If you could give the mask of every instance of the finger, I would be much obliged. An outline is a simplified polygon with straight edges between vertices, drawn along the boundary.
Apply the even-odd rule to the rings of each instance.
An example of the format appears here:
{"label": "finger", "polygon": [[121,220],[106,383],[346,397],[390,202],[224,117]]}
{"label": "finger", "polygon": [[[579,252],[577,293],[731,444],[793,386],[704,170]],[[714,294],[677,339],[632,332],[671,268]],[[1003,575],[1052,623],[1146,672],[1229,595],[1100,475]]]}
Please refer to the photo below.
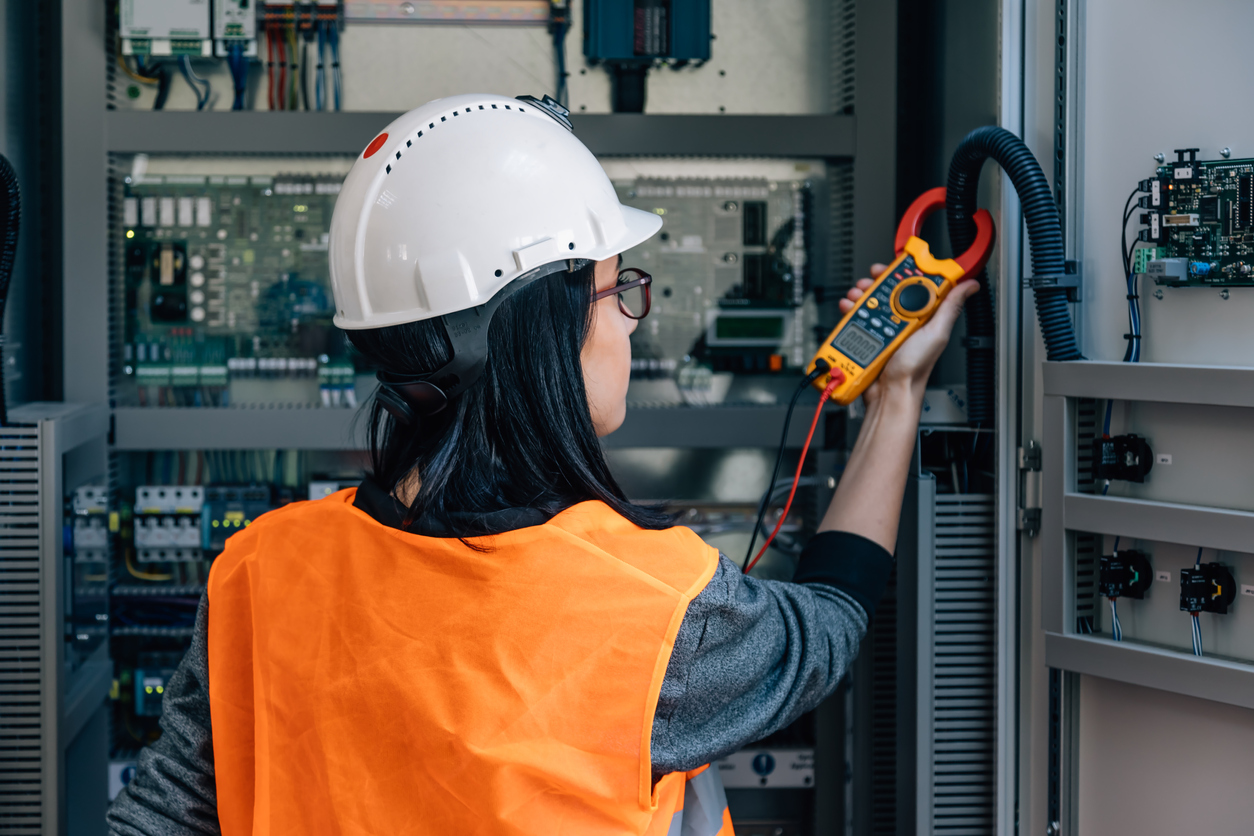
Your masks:
{"label": "finger", "polygon": [[838,306],[842,314],[847,313],[854,308],[855,304],[854,302],[847,299],[839,299]]}
{"label": "finger", "polygon": [[[854,302],[858,301],[864,294],[866,288],[854,287],[849,290],[846,295],[847,299]],[[868,281],[868,287],[869,285],[869,279]]]}
{"label": "finger", "polygon": [[856,281],[856,287],[864,291],[870,288],[873,283],[873,279],[864,278]]}
{"label": "finger", "polygon": [[968,298],[981,289],[978,282],[970,280],[958,283],[942,302],[932,320],[938,327],[948,331],[952,329]]}
{"label": "finger", "polygon": [[871,276],[877,278],[887,269],[887,265],[878,262],[872,264],[870,270]]}

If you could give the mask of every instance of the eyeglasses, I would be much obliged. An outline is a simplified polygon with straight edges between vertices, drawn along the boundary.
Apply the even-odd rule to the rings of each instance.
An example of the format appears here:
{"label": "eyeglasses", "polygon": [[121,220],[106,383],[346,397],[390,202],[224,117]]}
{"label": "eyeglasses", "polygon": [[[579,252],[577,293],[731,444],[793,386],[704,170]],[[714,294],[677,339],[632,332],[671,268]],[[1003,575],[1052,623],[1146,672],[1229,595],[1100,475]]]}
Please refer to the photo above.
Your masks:
{"label": "eyeglasses", "polygon": [[620,271],[615,287],[595,294],[593,298],[594,303],[615,294],[618,296],[618,305],[622,313],[629,318],[639,320],[648,315],[651,307],[651,275],[637,268],[625,268]]}

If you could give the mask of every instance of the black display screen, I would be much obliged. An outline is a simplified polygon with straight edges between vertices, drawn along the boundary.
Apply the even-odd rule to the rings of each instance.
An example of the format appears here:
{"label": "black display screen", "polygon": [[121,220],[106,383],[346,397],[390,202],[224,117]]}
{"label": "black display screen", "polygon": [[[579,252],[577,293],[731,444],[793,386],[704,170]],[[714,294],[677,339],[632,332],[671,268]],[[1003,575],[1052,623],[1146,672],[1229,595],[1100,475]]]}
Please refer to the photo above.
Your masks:
{"label": "black display screen", "polygon": [[840,333],[832,343],[833,347],[837,349],[863,367],[868,366],[883,348],[883,342],[873,334],[851,321]]}

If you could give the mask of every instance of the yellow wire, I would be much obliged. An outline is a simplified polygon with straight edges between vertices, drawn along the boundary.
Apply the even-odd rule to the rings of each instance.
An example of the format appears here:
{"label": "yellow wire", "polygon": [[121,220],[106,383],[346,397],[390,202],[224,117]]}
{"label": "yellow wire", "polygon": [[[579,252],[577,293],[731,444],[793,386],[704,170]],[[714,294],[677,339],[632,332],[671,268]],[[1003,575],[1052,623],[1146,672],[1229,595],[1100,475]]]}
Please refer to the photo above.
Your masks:
{"label": "yellow wire", "polygon": [[158,84],[160,79],[140,75],[129,67],[125,60],[124,56],[118,53],[118,63],[127,75],[138,82],[150,84]]}
{"label": "yellow wire", "polygon": [[137,569],[132,561],[132,553],[128,549],[125,554],[125,564],[128,571],[135,578],[148,581],[166,581],[171,580],[173,576],[171,574],[142,572]]}

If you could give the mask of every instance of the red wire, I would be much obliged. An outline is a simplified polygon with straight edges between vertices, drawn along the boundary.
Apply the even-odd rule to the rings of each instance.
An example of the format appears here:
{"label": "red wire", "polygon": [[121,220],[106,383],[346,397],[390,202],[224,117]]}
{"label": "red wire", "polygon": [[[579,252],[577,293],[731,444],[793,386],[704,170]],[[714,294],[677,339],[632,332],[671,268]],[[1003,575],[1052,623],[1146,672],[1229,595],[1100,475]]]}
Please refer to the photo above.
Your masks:
{"label": "red wire", "polygon": [[283,110],[287,110],[287,44],[283,42],[283,30],[278,28],[278,109]]}
{"label": "red wire", "polygon": [[275,55],[275,40],[273,32],[273,27],[267,24],[266,29],[267,47],[268,99],[269,109],[274,111],[275,107],[274,59]]}
{"label": "red wire", "polygon": [[744,569],[744,574],[748,574],[762,557],[781,528],[788,514],[796,492],[806,456],[816,430],[818,421],[824,407],[828,402],[833,391],[845,381],[845,374],[838,369],[833,369],[827,386],[824,390],[814,414],[811,426],[805,442],[803,446],[791,489],[783,510],[775,527],[762,546],[760,551]]}

